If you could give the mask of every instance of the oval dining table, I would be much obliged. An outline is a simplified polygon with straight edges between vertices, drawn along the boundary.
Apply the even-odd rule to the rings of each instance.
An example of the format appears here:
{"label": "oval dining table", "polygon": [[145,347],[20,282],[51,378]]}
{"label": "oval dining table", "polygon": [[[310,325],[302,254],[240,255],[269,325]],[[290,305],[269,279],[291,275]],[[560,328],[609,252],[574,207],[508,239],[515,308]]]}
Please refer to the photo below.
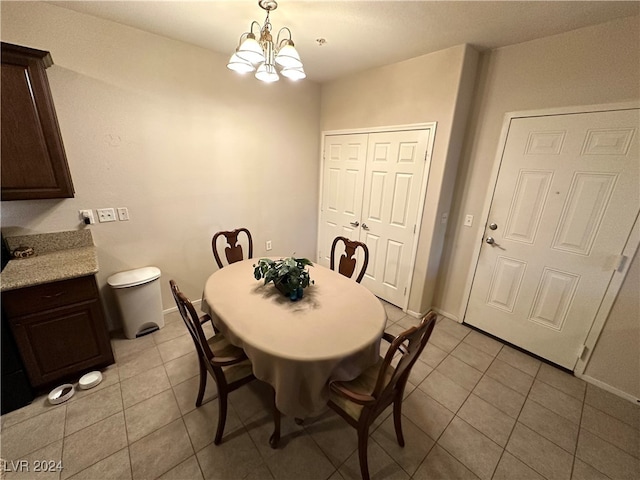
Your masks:
{"label": "oval dining table", "polygon": [[309,267],[310,276],[314,283],[305,289],[302,300],[292,301],[278,291],[272,283],[264,285],[264,280],[256,280],[253,274],[255,258],[228,265],[212,274],[205,284],[201,309],[211,316],[216,327],[235,345],[242,348],[251,361],[255,377],[271,385],[275,393],[276,430],[270,442],[274,447],[279,439],[279,412],[299,419],[316,416],[325,411],[329,394],[328,383],[333,380],[351,380],[375,363],[379,356],[380,340],[386,324],[386,313],[382,304],[369,290],[353,280],[318,264]]}

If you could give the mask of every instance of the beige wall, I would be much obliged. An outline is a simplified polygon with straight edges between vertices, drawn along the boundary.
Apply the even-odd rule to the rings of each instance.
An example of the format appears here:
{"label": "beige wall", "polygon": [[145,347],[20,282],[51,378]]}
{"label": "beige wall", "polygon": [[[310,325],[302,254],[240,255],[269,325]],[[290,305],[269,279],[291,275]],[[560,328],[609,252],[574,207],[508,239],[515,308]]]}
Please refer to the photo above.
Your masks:
{"label": "beige wall", "polygon": [[[504,117],[506,112],[558,107],[621,102],[640,99],[640,24],[639,17],[632,17],[500,49],[481,55],[476,97],[459,170],[454,203],[434,301],[434,305],[453,318],[461,319],[466,300],[465,287],[470,269],[474,266],[473,249],[482,236],[484,220],[481,215],[485,200],[491,189],[489,183]],[[608,384],[630,385],[631,376],[639,376],[637,344],[631,349],[614,352],[615,348],[612,343],[597,346],[599,362],[603,366],[597,369],[598,379]],[[627,360],[621,364],[636,366],[609,378],[607,373],[617,370],[621,356]],[[622,288],[621,296],[631,295],[637,297],[639,291],[626,281]],[[474,214],[475,222],[472,228],[462,226],[466,214]],[[637,321],[626,324],[636,336],[640,328]],[[618,329],[608,321],[602,338],[607,338],[610,329]],[[624,376],[628,381],[621,381],[619,376]]]}
{"label": "beige wall", "polygon": [[316,244],[319,155],[319,86],[311,81],[265,85],[251,77],[241,78],[226,68],[226,57],[200,48],[43,3],[2,2],[1,40],[50,51],[55,64],[47,71],[76,192],[75,199],[2,202],[2,228],[5,235],[82,229],[77,210],[111,207],[129,207],[131,221],[97,224],[90,226],[99,254],[100,271],[98,276],[109,315],[113,317],[113,296],[104,286],[107,276],[118,271],[154,264],[162,270],[163,308],[174,306],[168,287],[168,280],[173,278],[193,300],[200,298],[205,280],[217,268],[210,249],[211,236],[218,230],[246,226],[254,234],[255,256],[265,256],[264,241],[273,240],[273,255],[313,256]]}
{"label": "beige wall", "polygon": [[445,229],[439,221],[440,214],[449,210],[461,144],[467,119],[467,115],[474,86],[478,53],[470,46],[460,45],[455,47],[402,62],[360,73],[322,85],[321,106],[321,127],[322,131],[354,129],[431,122],[437,122],[436,133],[429,174],[425,204],[418,244],[418,249],[409,302],[409,310],[424,313],[431,305],[431,301],[436,282]]}

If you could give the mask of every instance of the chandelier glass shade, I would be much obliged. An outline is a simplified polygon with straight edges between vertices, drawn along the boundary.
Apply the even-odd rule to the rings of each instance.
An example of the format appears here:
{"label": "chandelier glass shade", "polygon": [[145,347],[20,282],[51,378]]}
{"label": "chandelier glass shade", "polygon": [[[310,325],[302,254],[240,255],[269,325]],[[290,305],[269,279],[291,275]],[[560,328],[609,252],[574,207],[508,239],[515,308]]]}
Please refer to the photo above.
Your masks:
{"label": "chandelier glass shade", "polygon": [[[255,72],[255,77],[259,80],[269,83],[280,80],[276,66],[280,67],[280,74],[292,80],[299,80],[306,77],[300,57],[291,38],[291,31],[286,27],[281,28],[277,35],[275,44],[271,33],[272,29],[269,16],[270,12],[277,8],[277,2],[273,0],[259,0],[258,5],[268,12],[262,28],[256,20],[251,23],[250,31],[242,34],[237,48],[227,64],[228,68],[239,73],[246,73]],[[254,32],[254,25],[259,29],[259,38]]]}

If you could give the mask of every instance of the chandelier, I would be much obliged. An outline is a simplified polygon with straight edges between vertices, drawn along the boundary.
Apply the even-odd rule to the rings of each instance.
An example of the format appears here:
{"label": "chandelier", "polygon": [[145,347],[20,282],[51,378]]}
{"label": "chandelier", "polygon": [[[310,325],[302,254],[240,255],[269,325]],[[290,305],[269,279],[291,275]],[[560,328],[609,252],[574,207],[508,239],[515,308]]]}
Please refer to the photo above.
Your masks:
{"label": "chandelier", "polygon": [[[250,31],[242,34],[236,51],[231,57],[227,66],[230,69],[240,73],[247,73],[256,71],[255,78],[268,83],[278,81],[279,77],[276,65],[280,68],[280,74],[292,80],[298,80],[306,77],[300,57],[291,38],[291,31],[286,27],[280,28],[274,45],[272,34],[272,27],[269,16],[270,12],[277,8],[277,2],[273,0],[258,0],[259,6],[267,12],[266,18],[262,27],[256,20],[251,23]],[[259,40],[256,40],[256,33],[254,33],[254,25],[259,29]]]}

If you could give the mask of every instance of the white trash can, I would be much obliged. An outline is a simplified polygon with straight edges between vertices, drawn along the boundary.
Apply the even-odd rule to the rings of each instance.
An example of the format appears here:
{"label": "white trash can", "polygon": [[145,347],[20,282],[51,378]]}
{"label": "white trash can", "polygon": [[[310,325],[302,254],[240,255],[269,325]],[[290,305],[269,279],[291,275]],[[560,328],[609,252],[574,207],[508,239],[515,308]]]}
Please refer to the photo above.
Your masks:
{"label": "white trash can", "polygon": [[133,339],[164,327],[164,320],[159,279],[162,272],[156,267],[151,266],[117,273],[111,276],[106,280],[113,290],[118,304],[122,319],[124,333],[127,338]]}

